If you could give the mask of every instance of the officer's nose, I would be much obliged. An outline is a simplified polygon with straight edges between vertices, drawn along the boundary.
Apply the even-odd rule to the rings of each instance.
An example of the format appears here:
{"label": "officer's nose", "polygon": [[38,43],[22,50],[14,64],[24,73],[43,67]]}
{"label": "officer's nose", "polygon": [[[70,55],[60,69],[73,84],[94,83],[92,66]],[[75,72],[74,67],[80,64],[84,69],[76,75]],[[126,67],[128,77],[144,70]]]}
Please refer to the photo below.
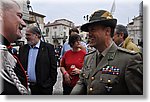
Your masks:
{"label": "officer's nose", "polygon": [[24,26],[25,27],[26,27],[26,23],[22,20],[22,21],[19,25],[19,29],[22,30]]}
{"label": "officer's nose", "polygon": [[26,27],[26,24],[23,19],[21,22],[22,27]]}

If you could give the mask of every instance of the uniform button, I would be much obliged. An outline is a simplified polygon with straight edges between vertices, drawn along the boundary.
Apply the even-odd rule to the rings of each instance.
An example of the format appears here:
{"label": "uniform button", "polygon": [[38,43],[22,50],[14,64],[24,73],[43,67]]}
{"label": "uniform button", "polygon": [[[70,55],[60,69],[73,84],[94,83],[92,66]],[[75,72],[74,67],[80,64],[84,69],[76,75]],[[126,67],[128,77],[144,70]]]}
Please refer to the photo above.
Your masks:
{"label": "uniform button", "polygon": [[29,81],[28,84],[27,82],[28,86],[30,85]]}
{"label": "uniform button", "polygon": [[85,76],[84,72],[83,75],[84,76]]}
{"label": "uniform button", "polygon": [[100,78],[100,81],[104,80],[102,79],[104,78]]}
{"label": "uniform button", "polygon": [[91,88],[88,90],[93,91],[93,88]]}
{"label": "uniform button", "polygon": [[111,83],[111,80],[109,78],[108,83]]}
{"label": "uniform button", "polygon": [[96,78],[92,77],[91,76],[91,80],[94,80]]}

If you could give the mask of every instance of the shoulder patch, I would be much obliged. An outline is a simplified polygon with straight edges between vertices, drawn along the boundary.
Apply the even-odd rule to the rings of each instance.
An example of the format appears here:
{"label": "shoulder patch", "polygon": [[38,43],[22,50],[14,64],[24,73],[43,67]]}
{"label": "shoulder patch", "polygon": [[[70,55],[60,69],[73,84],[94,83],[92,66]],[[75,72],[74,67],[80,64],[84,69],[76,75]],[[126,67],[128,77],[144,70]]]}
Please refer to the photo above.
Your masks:
{"label": "shoulder patch", "polygon": [[92,54],[96,52],[96,50],[95,50],[91,52],[86,54],[86,56]]}
{"label": "shoulder patch", "polygon": [[118,47],[118,50],[129,54],[133,54],[133,55],[137,54],[137,52],[125,49],[121,47]]}

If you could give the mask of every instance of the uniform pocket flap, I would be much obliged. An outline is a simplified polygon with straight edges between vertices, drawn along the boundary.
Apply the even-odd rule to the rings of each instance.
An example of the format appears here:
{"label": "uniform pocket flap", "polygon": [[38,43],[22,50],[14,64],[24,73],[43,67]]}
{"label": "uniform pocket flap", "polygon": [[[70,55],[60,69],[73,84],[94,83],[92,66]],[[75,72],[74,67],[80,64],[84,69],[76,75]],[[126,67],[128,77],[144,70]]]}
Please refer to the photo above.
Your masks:
{"label": "uniform pocket flap", "polygon": [[119,80],[117,75],[106,74],[102,74],[100,77],[100,82],[107,84],[112,84],[119,83]]}

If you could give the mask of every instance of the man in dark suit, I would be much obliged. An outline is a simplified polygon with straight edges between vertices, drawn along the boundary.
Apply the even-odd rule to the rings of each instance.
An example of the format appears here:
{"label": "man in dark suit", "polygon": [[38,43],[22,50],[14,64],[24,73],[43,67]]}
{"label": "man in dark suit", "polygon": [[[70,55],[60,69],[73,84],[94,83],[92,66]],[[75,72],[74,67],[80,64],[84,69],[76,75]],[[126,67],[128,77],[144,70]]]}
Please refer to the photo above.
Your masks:
{"label": "man in dark suit", "polygon": [[41,35],[40,31],[38,27],[32,26],[34,27],[31,27],[27,28],[26,33],[27,44],[23,46],[19,49],[19,57],[21,62],[23,66],[27,72],[30,85],[29,85],[31,89],[31,94],[35,95],[39,95],[52,94],[53,90],[53,87],[56,81],[57,77],[57,67],[55,55],[54,48],[54,46],[50,44],[40,41]]}
{"label": "man in dark suit", "polygon": [[143,65],[141,57],[138,53],[126,50],[127,49],[120,48],[114,43],[112,39],[117,20],[113,18],[113,16],[108,11],[102,10],[98,10],[91,15],[89,22],[81,26],[81,30],[84,31],[89,32],[90,46],[95,47],[97,51],[94,51],[86,55],[85,58],[84,64],[80,75],[80,78],[76,85],[72,91],[71,94],[78,94],[99,95],[142,95],[143,93]]}

